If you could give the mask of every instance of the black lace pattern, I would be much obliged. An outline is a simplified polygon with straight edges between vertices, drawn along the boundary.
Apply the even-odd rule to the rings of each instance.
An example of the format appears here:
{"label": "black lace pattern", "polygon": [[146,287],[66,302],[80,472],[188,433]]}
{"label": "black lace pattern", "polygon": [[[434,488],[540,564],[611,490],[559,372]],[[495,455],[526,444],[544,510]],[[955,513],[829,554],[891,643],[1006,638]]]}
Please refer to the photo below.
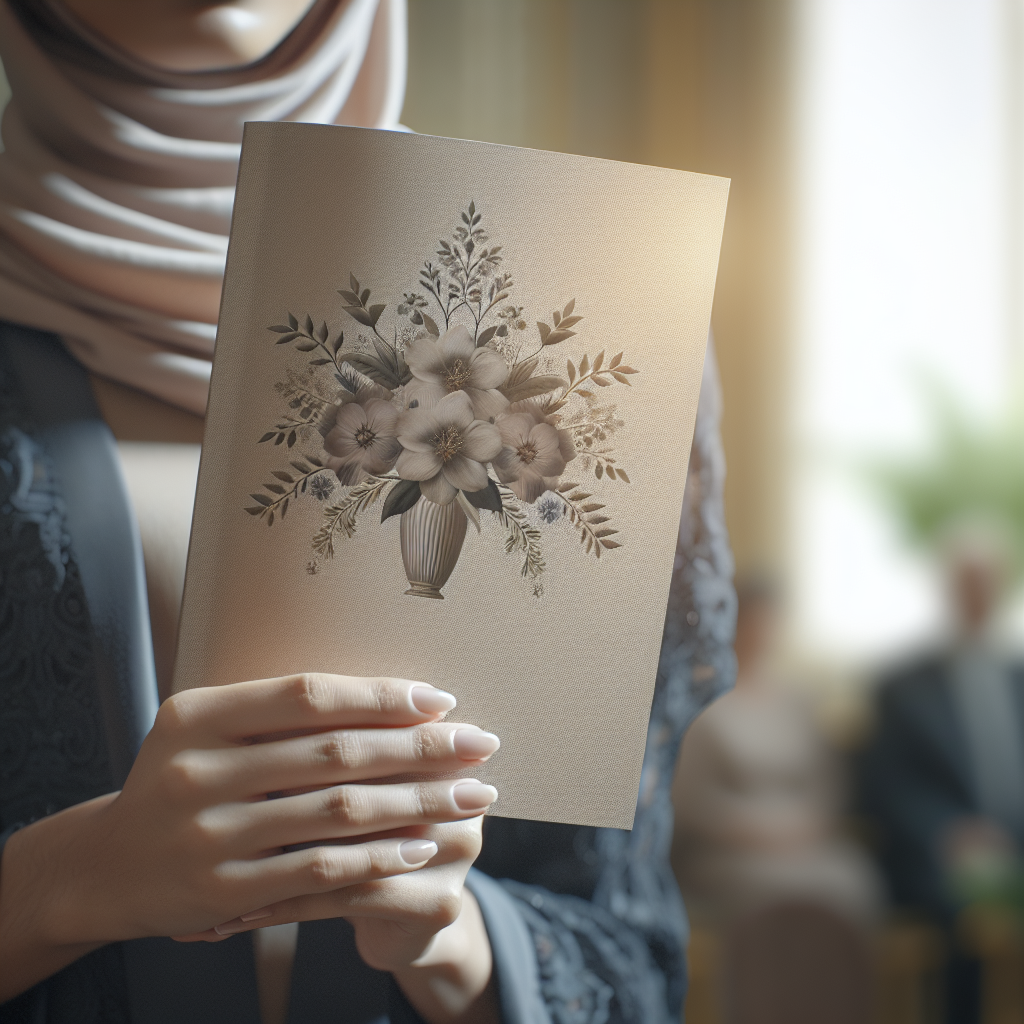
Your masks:
{"label": "black lace pattern", "polygon": [[10,392],[0,391],[0,668],[0,831],[18,822],[28,822],[110,790],[110,776],[103,723],[93,693],[93,661],[87,608],[79,576],[70,552],[63,507],[45,452],[19,415],[15,398]]}
{"label": "black lace pattern", "polygon": [[545,999],[554,1024],[665,1024],[678,1022],[686,987],[684,950],[687,936],[686,913],[668,862],[673,826],[671,788],[679,745],[686,728],[703,707],[731,686],[736,671],[731,647],[735,623],[732,557],[723,518],[724,458],[718,432],[720,401],[713,351],[708,354],[691,456],[664,636],[633,831],[625,831],[489,819],[480,867],[499,878],[518,903],[535,941]]}
{"label": "black lace pattern", "polygon": [[[94,692],[94,668],[88,609],[65,524],[64,508],[46,452],[23,413],[5,364],[0,336],[0,832],[31,822],[111,790],[105,730]],[[110,945],[78,961],[47,982],[0,1006],[0,1022],[64,1020],[88,1024],[118,1024],[129,1020],[120,947]]]}

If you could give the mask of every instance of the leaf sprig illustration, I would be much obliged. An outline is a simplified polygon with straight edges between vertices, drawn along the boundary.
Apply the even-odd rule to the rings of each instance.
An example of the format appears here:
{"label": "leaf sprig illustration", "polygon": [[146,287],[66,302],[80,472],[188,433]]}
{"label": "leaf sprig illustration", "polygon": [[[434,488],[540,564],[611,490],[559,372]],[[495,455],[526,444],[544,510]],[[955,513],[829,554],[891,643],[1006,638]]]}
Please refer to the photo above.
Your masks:
{"label": "leaf sprig illustration", "polygon": [[[473,337],[479,348],[496,336],[505,337],[508,325],[500,324],[481,330],[481,324],[497,305],[509,297],[513,282],[510,274],[500,274],[496,271],[502,260],[502,246],[485,247],[489,237],[480,225],[482,217],[473,201],[460,216],[462,223],[454,229],[451,241],[440,240],[437,254],[439,265],[427,260],[420,273],[420,283],[437,304],[447,330],[455,313],[465,307],[474,321]],[[425,324],[430,319],[420,308],[412,313],[413,323],[420,317]],[[432,333],[438,336],[436,325]]]}
{"label": "leaf sprig illustration", "polygon": [[594,470],[596,478],[600,480],[605,475],[610,479],[619,479],[628,484],[631,482],[625,470],[614,465],[615,460],[612,456],[601,453],[596,453]]}
{"label": "leaf sprig illustration", "polygon": [[506,487],[498,487],[501,498],[501,508],[496,514],[506,531],[505,551],[510,554],[518,550],[524,552],[525,558],[521,571],[524,577],[537,578],[546,568],[540,544],[541,536],[539,531],[530,524],[525,514],[519,506],[513,492]]}
{"label": "leaf sprig illustration", "polygon": [[572,360],[567,360],[567,369],[569,384],[557,399],[547,404],[546,411],[550,414],[562,409],[571,395],[577,394],[590,400],[596,394],[588,387],[592,385],[603,388],[610,386],[615,382],[630,385],[629,376],[638,373],[636,369],[622,363],[623,353],[617,353],[605,366],[603,350],[591,363],[588,356],[584,355],[577,367]]}
{"label": "leaf sprig illustration", "polygon": [[576,331],[569,330],[584,318],[578,315],[571,315],[575,306],[575,299],[571,299],[567,304],[561,314],[556,310],[552,315],[553,328],[542,322],[537,322],[537,327],[540,335],[542,347],[554,345],[564,341],[576,335]]}
{"label": "leaf sprig illustration", "polygon": [[602,503],[590,500],[594,495],[584,491],[578,484],[568,482],[558,485],[557,492],[569,510],[570,521],[577,529],[587,552],[600,558],[602,550],[613,549],[622,546],[619,542],[609,539],[619,531],[602,525],[609,522],[609,517],[600,513],[606,507]]}
{"label": "leaf sprig illustration", "polygon": [[376,326],[386,307],[386,303],[366,306],[372,291],[367,288],[361,289],[359,282],[350,272],[350,290],[339,289],[339,293],[347,304],[342,308],[354,319],[364,326],[376,331]]}
{"label": "leaf sprig illustration", "polygon": [[592,467],[597,480],[605,476],[611,479],[631,483],[625,470],[618,465],[612,438],[616,431],[626,424],[616,415],[616,405],[604,405],[589,400],[584,411],[563,423],[571,431],[579,464],[588,469]]}
{"label": "leaf sprig illustration", "polygon": [[334,540],[337,534],[341,533],[347,538],[351,538],[356,532],[356,517],[365,512],[377,502],[388,487],[396,481],[394,477],[373,477],[352,487],[342,501],[327,507],[323,513],[321,526],[313,538],[313,549],[319,555],[329,559],[335,556]]}
{"label": "leaf sprig illustration", "polygon": [[300,352],[312,352],[319,348],[323,351],[324,357],[309,361],[311,366],[320,366],[332,364],[340,371],[339,352],[344,342],[344,332],[340,332],[331,340],[328,324],[324,321],[316,328],[312,319],[308,313],[301,324],[292,313],[287,312],[288,325],[272,325],[268,330],[281,336],[276,341],[277,345],[293,343]]}
{"label": "leaf sprig illustration", "polygon": [[272,440],[276,446],[287,441],[287,448],[293,447],[298,439],[307,439],[317,420],[332,403],[325,383],[319,380],[310,368],[301,374],[289,369],[285,380],[277,383],[274,388],[288,404],[288,408],[295,412],[282,416],[272,429],[261,436],[258,443],[264,443]]}
{"label": "leaf sprig illustration", "polygon": [[544,395],[560,388],[568,388],[569,382],[557,376],[544,374],[533,376],[540,363],[538,355],[514,365],[505,382],[498,390],[512,403]]}
{"label": "leaf sprig illustration", "polygon": [[290,501],[301,493],[305,493],[310,479],[325,470],[324,464],[318,458],[306,455],[304,461],[291,461],[290,466],[299,473],[297,477],[283,470],[272,470],[271,474],[278,482],[265,483],[261,486],[268,494],[253,493],[249,496],[258,504],[244,508],[249,514],[266,519],[268,526],[272,526],[276,515],[283,519],[288,509]]}
{"label": "leaf sprig illustration", "polygon": [[[350,273],[350,289],[340,289],[339,293],[346,303],[343,310],[361,325],[374,332],[369,336],[374,352],[347,352],[343,358],[356,369],[376,383],[393,390],[411,380],[411,373],[399,348],[396,329],[394,340],[389,342],[378,330],[377,325],[383,313],[387,307],[387,303],[367,305],[371,292],[368,288],[361,288],[359,281]],[[426,328],[437,334],[436,326],[432,322]]]}

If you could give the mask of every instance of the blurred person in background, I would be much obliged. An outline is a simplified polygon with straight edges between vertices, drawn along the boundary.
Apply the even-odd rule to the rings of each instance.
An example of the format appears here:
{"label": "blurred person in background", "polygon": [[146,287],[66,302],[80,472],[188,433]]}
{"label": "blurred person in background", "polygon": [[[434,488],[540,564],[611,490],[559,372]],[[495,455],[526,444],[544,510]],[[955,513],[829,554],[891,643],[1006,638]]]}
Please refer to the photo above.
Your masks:
{"label": "blurred person in background", "polygon": [[949,953],[945,997],[947,1021],[968,1024],[980,1018],[981,968],[970,955],[958,925],[967,910],[1018,911],[1024,817],[1024,659],[1013,653],[1013,634],[1005,630],[1011,596],[1024,571],[1024,408],[1018,399],[986,422],[969,415],[945,388],[931,384],[925,394],[931,409],[931,450],[924,456],[885,458],[871,473],[908,539],[941,567],[948,615],[942,637],[923,652],[904,659],[883,675],[876,697],[874,729],[859,758],[859,804],[874,841],[893,907],[928,920],[945,932]]}
{"label": "blurred person in background", "polygon": [[954,1024],[969,1024],[979,1018],[979,965],[958,951],[953,927],[959,914],[980,889],[1014,873],[1024,835],[1024,661],[1010,653],[996,634],[997,619],[1008,593],[1013,556],[1010,540],[991,520],[973,518],[948,526],[941,545],[951,622],[947,644],[892,669],[882,681],[877,698],[876,729],[860,760],[860,801],[877,838],[879,859],[894,906],[921,914],[948,931],[952,953],[947,974],[947,1019]]}
{"label": "blurred person in background", "polygon": [[818,727],[808,702],[777,678],[773,663],[779,622],[778,598],[774,587],[765,579],[752,579],[738,586],[739,603],[735,646],[738,668],[736,688],[701,714],[686,737],[677,769],[674,793],[676,818],[673,863],[689,912],[697,924],[720,926],[754,910],[791,898],[820,902],[857,922],[870,923],[879,910],[879,885],[867,858],[841,834],[842,790],[839,767]]}

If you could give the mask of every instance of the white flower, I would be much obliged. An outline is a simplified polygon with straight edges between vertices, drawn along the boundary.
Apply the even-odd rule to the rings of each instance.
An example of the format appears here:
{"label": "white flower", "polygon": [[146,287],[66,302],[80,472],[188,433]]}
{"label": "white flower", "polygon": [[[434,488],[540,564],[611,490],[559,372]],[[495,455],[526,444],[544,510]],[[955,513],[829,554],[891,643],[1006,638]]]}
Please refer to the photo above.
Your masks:
{"label": "white flower", "polygon": [[521,500],[532,503],[555,484],[559,476],[576,453],[569,433],[556,427],[547,420],[537,405],[530,402],[521,402],[514,405],[496,421],[502,440],[501,452],[492,460],[494,469],[500,481],[508,485]]}
{"label": "white flower", "polygon": [[497,390],[507,378],[508,368],[503,358],[488,347],[477,348],[467,328],[460,325],[447,330],[439,339],[427,338],[412,342],[405,348],[405,358],[414,378],[406,387],[406,405],[415,400],[423,409],[433,407],[448,394],[463,391],[471,401],[475,417],[482,420],[493,419],[509,405],[508,400]]}
{"label": "white flower", "polygon": [[369,397],[372,393],[370,389],[365,389],[353,400],[334,407],[323,424],[324,440],[323,445],[328,457],[326,465],[335,472],[340,482],[346,486],[358,483],[371,474],[375,475],[389,472],[402,450],[397,438],[399,413],[390,403],[377,397]]}
{"label": "white flower", "polygon": [[423,496],[441,506],[455,500],[458,491],[474,492],[487,488],[488,478],[485,466],[501,449],[501,437],[495,425],[475,418],[470,396],[462,390],[444,396],[433,407],[408,410],[401,416],[398,438],[404,450],[397,459],[396,470],[402,479],[419,481]]}

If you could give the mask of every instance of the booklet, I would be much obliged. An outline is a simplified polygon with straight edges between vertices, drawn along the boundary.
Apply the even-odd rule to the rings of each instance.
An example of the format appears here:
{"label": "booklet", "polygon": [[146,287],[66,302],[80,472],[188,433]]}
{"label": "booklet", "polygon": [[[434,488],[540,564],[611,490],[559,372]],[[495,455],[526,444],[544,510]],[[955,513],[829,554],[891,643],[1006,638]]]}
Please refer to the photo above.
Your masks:
{"label": "booklet", "polygon": [[497,815],[629,829],[636,803],[706,344],[729,182],[712,176],[504,146],[359,128],[289,123],[250,123],[245,130],[189,555],[174,689],[309,671],[404,677],[428,682],[457,695],[456,718],[499,734],[503,748],[473,775],[498,787]]}

